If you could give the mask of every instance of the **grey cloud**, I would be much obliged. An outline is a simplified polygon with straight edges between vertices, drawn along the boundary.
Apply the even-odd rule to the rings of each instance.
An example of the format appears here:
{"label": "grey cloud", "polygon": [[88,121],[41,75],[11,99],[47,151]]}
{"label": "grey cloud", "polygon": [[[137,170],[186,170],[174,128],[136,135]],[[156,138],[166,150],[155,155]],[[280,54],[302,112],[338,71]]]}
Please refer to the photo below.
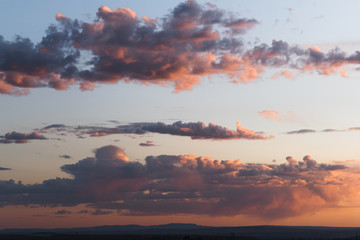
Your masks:
{"label": "grey cloud", "polygon": [[[140,135],[151,132],[154,133],[167,134],[181,136],[187,136],[195,140],[201,139],[224,140],[238,139],[259,140],[265,140],[274,138],[271,135],[267,136],[263,133],[244,128],[238,121],[236,124],[238,129],[232,130],[210,122],[207,126],[202,122],[192,122],[184,123],[180,121],[169,124],[161,122],[153,123],[149,122],[125,124],[126,125],[119,125],[115,127],[91,126],[84,126],[61,128],[54,128],[52,131],[75,133],[79,136],[83,137],[86,135],[93,137],[100,137],[115,134],[135,134]],[[152,144],[150,143],[145,143],[140,146],[147,146]],[[47,128],[48,131],[52,129]]]}
{"label": "grey cloud", "polygon": [[113,213],[113,211],[106,211],[98,209],[96,210],[95,211],[90,214],[92,215],[108,215]]}
{"label": "grey cloud", "polygon": [[43,140],[47,139],[46,137],[41,134],[37,131],[35,131],[29,134],[25,133],[21,133],[14,131],[13,131],[5,134],[5,135],[1,137],[5,139],[0,139],[0,143],[25,143],[29,140]]}
{"label": "grey cloud", "polygon": [[156,146],[153,142],[154,141],[147,141],[144,143],[140,143],[139,146],[147,147]]}
{"label": "grey cloud", "polygon": [[71,211],[63,210],[59,210],[57,211],[53,214],[59,215],[72,214],[72,212]]}
{"label": "grey cloud", "polygon": [[0,171],[5,170],[13,170],[10,168],[0,167]]}
{"label": "grey cloud", "polygon": [[150,132],[183,136],[189,136],[193,139],[212,139],[216,140],[233,139],[259,139],[263,140],[272,138],[272,136],[266,136],[260,133],[257,133],[251,130],[246,129],[237,122],[237,130],[231,130],[227,128],[211,123],[207,126],[201,122],[194,122],[184,123],[179,121],[169,125],[160,122],[144,126],[143,129]]}
{"label": "grey cloud", "polygon": [[301,129],[299,130],[287,132],[287,134],[300,134],[311,133],[315,133],[316,131],[317,130],[307,129]]}

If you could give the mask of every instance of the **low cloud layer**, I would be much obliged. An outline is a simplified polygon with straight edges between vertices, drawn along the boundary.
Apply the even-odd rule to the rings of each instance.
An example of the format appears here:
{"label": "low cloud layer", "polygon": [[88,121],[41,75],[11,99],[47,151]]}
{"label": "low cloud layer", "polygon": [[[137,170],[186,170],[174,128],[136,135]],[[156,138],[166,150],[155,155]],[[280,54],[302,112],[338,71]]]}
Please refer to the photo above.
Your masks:
{"label": "low cloud layer", "polygon": [[239,160],[213,160],[208,157],[189,155],[170,155],[148,156],[143,163],[130,160],[121,148],[111,145],[96,149],[94,157],[89,157],[81,160],[76,163],[63,165],[61,169],[73,178],[58,178],[46,180],[38,184],[26,185],[12,180],[6,181],[0,181],[0,206],[15,205],[65,206],[75,206],[81,204],[85,204],[95,209],[97,213],[105,214],[110,211],[114,211],[118,214],[142,216],[147,215],[192,214],[220,216],[231,216],[241,214],[255,215],[264,218],[278,218],[294,216],[316,211],[328,207],[334,207],[344,204],[351,204],[352,200],[359,197],[359,173],[343,165],[323,164],[318,163],[310,156],[305,156],[301,162],[290,156],[286,158],[287,162],[279,165],[271,164],[259,164],[243,163]]}
{"label": "low cloud layer", "polygon": [[[57,24],[50,25],[41,41],[35,44],[26,38],[18,36],[14,41],[7,41],[0,35],[0,93],[16,95],[28,94],[30,88],[47,87],[62,91],[72,85],[79,85],[82,90],[90,90],[100,83],[115,83],[119,81],[129,82],[133,81],[147,84],[172,85],[176,91],[188,90],[200,83],[200,77],[224,74],[234,82],[248,82],[258,78],[268,68],[288,68],[300,72],[317,72],[323,75],[337,73],[346,77],[346,72],[342,67],[350,64],[355,65],[359,64],[360,54],[356,52],[350,55],[336,48],[326,53],[315,47],[305,49],[289,45],[285,40],[274,40],[270,45],[263,43],[249,49],[245,48],[245,33],[260,23],[254,18],[243,18],[237,14],[223,10],[211,4],[202,5],[193,0],[188,0],[177,5],[165,17],[154,19],[144,16],[138,16],[133,10],[126,8],[110,9],[105,6],[99,8],[93,22],[83,22],[67,17],[60,13],[56,15]],[[283,76],[292,78],[292,73],[284,69],[273,77]]]}

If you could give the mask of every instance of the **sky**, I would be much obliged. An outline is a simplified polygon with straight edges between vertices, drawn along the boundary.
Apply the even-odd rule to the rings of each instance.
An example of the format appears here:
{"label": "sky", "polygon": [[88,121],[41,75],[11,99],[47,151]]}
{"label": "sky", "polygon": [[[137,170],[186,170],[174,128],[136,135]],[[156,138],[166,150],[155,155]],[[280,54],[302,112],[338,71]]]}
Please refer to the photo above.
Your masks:
{"label": "sky", "polygon": [[106,0],[48,1],[4,0],[0,12],[0,200],[0,228],[43,228],[135,224],[148,225],[178,222],[217,226],[279,225],[360,226],[360,170],[359,165],[360,115],[358,110],[360,81],[360,36],[356,30],[360,2],[353,0],[340,1],[266,0],[181,1],[175,0],[139,1]]}

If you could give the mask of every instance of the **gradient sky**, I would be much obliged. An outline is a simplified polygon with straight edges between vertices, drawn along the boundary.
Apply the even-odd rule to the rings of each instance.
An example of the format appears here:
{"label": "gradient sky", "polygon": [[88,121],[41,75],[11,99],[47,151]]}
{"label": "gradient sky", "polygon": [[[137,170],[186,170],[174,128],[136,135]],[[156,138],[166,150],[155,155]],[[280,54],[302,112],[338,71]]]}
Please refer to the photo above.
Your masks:
{"label": "gradient sky", "polygon": [[299,225],[359,226],[360,206],[359,136],[360,132],[359,93],[360,36],[356,30],[360,2],[355,0],[339,1],[267,0],[181,1],[174,0],[138,1],[103,0],[51,1],[5,0],[0,11],[0,142],[0,228],[65,227],[128,224],[162,224],[172,222],[186,222],[218,226],[260,225],[264,224]]}

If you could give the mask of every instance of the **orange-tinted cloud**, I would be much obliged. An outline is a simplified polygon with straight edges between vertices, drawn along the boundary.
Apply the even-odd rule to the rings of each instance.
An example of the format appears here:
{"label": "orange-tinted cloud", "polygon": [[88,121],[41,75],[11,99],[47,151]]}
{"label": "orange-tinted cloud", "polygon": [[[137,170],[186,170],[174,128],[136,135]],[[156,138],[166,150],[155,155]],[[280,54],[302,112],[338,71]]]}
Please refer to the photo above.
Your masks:
{"label": "orange-tinted cloud", "polygon": [[286,78],[293,78],[293,74],[287,70],[283,70],[283,71],[277,73],[273,75],[272,79],[276,79],[281,76],[285,77]]}
{"label": "orange-tinted cloud", "polygon": [[[202,77],[220,74],[226,75],[235,83],[253,81],[269,68],[284,68],[302,72],[317,72],[323,75],[337,73],[346,78],[347,73],[343,67],[350,64],[359,64],[360,54],[356,52],[350,55],[336,48],[326,53],[316,47],[304,48],[289,45],[285,40],[274,40],[270,45],[262,43],[248,50],[244,43],[244,34],[259,23],[256,19],[242,18],[230,12],[218,8],[210,3],[202,5],[193,0],[189,0],[179,4],[164,17],[157,19],[139,16],[133,10],[126,8],[111,9],[105,6],[98,8],[97,17],[93,22],[83,22],[67,17],[60,13],[56,15],[57,24],[51,25],[40,43],[35,44],[26,38],[18,37],[13,41],[6,41],[0,36],[0,94],[27,95],[30,88],[47,87],[62,91],[73,85],[79,85],[82,90],[92,90],[98,83],[116,83],[120,81],[129,82],[133,81],[148,84],[171,85],[177,91],[188,90],[199,84]],[[274,79],[280,76],[292,78],[292,74],[288,69],[273,75]]]}
{"label": "orange-tinted cloud", "polygon": [[258,112],[258,114],[259,116],[266,119],[277,121],[292,121],[296,120],[297,117],[295,115],[293,111],[287,111],[283,112],[276,110],[264,110],[260,112]]}
{"label": "orange-tinted cloud", "polygon": [[184,214],[212,215],[221,216],[232,216],[240,214],[247,214],[265,218],[280,218],[294,216],[316,211],[329,207],[339,207],[354,204],[360,199],[358,184],[360,177],[359,171],[355,168],[349,168],[343,165],[338,165],[318,163],[310,156],[305,156],[302,161],[296,161],[292,156],[287,157],[287,163],[279,164],[258,164],[244,163],[239,160],[213,160],[209,157],[190,155],[170,155],[148,156],[143,163],[132,161],[127,157],[122,149],[114,146],[106,146],[95,150],[95,157],[89,157],[72,164],[68,164],[61,167],[64,172],[71,174],[73,178],[59,178],[46,180],[41,184],[26,185],[12,181],[0,181],[0,206],[13,205],[70,206],[85,204],[100,211],[115,211],[119,214],[140,216],[153,215]]}
{"label": "orange-tinted cloud", "polygon": [[[42,140],[47,139],[46,137],[41,134],[37,131],[35,131],[29,134],[25,133],[21,133],[13,131],[5,134],[5,136],[0,136],[0,143],[25,143],[29,140],[35,140],[33,139]],[[4,139],[1,139],[2,138]]]}
{"label": "orange-tinted cloud", "polygon": [[237,139],[250,139],[248,140],[257,139],[264,140],[273,138],[273,136],[266,136],[261,133],[257,133],[252,130],[247,129],[240,125],[240,121],[236,123],[237,127],[237,130],[231,130],[227,128],[217,125],[211,122],[207,126],[201,122],[194,122],[184,123],[180,121],[169,125],[160,122],[153,124],[149,124],[143,127],[144,130],[151,132],[183,136],[189,136],[193,139],[212,139],[216,140]]}
{"label": "orange-tinted cloud", "polygon": [[236,124],[238,129],[232,130],[221,126],[211,122],[207,126],[202,122],[190,122],[186,123],[179,121],[171,124],[167,124],[162,122],[152,123],[135,123],[124,125],[119,125],[115,127],[89,126],[79,126],[75,128],[59,124],[55,124],[47,126],[40,131],[46,132],[51,130],[57,132],[71,132],[81,136],[88,135],[92,137],[101,137],[113,134],[144,134],[149,132],[182,136],[187,136],[195,140],[201,139],[224,140],[238,139],[259,140],[265,140],[274,138],[271,135],[267,136],[265,134],[244,128],[238,121]]}

